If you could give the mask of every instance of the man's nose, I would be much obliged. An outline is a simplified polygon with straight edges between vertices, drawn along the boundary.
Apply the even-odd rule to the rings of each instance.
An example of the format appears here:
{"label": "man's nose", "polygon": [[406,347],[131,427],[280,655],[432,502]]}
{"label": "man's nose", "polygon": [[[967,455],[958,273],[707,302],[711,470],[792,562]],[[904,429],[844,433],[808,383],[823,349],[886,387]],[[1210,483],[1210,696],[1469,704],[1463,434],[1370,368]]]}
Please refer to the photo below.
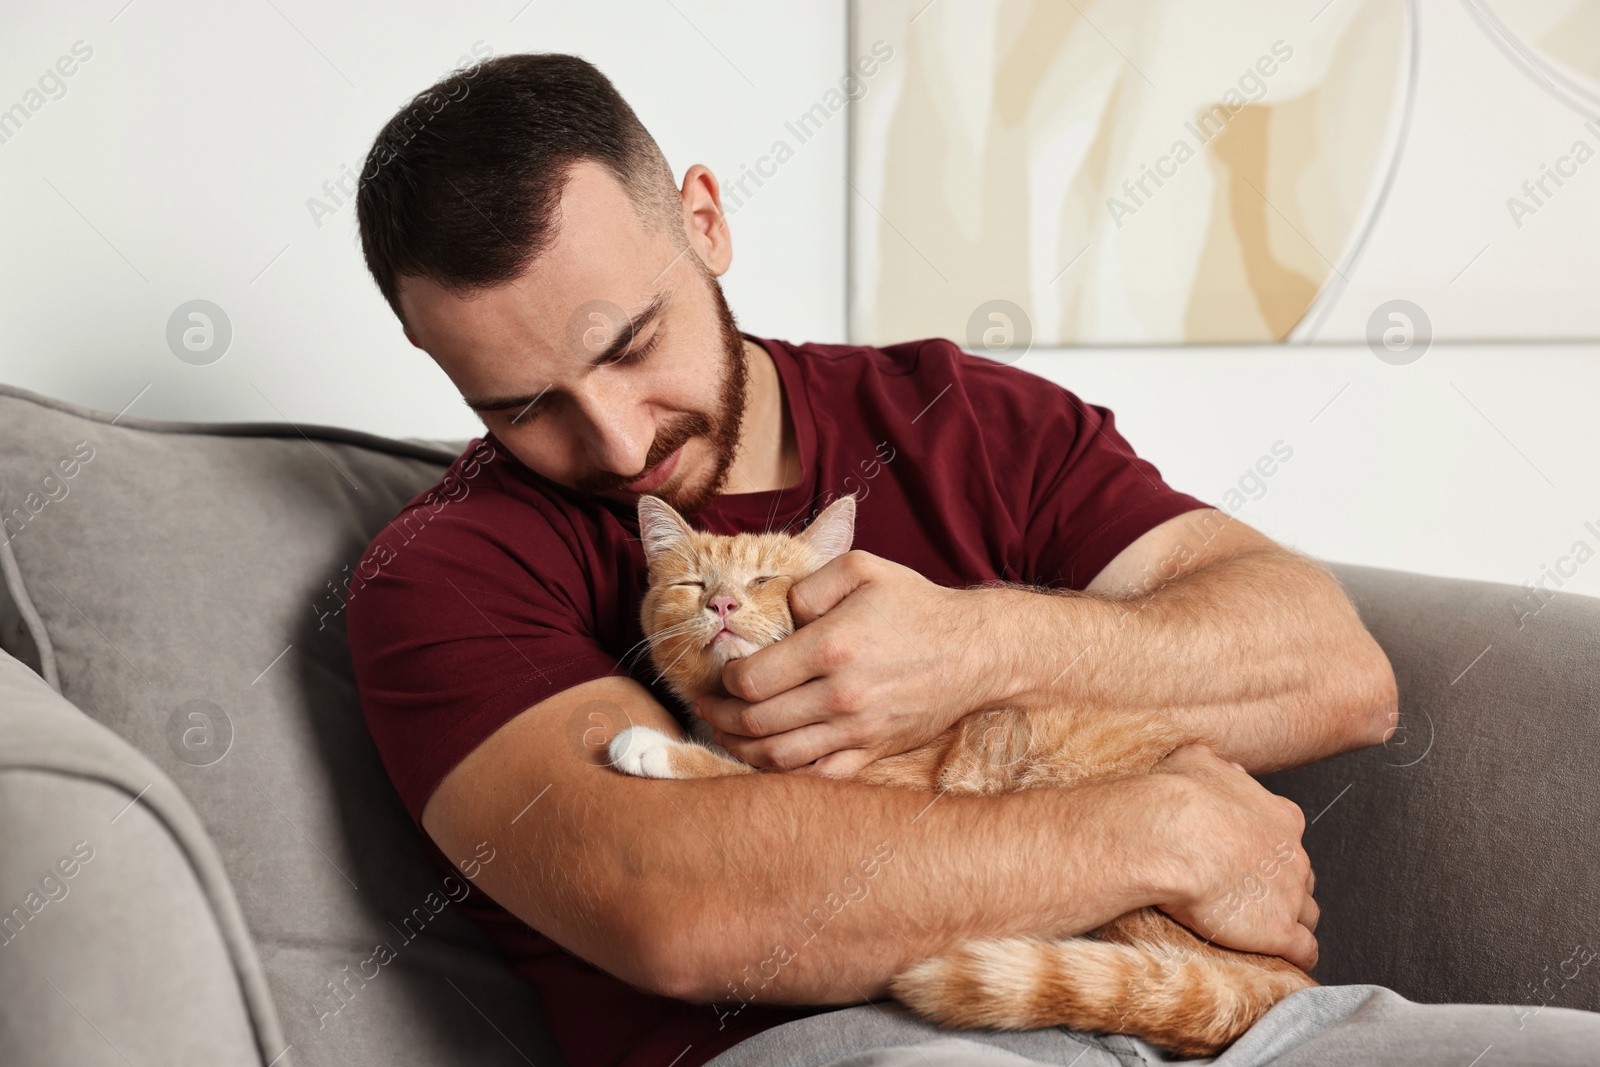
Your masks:
{"label": "man's nose", "polygon": [[597,468],[619,476],[637,476],[643,473],[653,437],[646,433],[624,433],[609,427],[601,427],[595,435],[590,451],[591,460]]}
{"label": "man's nose", "polygon": [[732,596],[718,596],[710,599],[707,605],[708,610],[716,612],[723,619],[740,605]]}
{"label": "man's nose", "polygon": [[602,397],[583,395],[578,403],[590,424],[586,435],[590,462],[598,468],[618,475],[634,476],[641,475],[655,437],[655,427],[637,407],[626,402],[628,398],[616,395]]}

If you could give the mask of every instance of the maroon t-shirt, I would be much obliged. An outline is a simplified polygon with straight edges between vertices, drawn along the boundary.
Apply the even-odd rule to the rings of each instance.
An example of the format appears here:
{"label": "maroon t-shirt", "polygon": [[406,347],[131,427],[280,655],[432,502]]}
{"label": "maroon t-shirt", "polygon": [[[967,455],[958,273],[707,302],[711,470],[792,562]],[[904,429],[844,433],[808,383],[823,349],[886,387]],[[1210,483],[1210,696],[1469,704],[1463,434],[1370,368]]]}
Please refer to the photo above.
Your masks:
{"label": "maroon t-shirt", "polygon": [[[938,584],[959,587],[996,579],[1080,590],[1129,543],[1169,518],[1209,505],[1165,485],[1154,465],[1138,457],[1115,429],[1111,413],[1040,377],[963,351],[947,340],[926,340],[881,348],[780,342],[749,337],[772,354],[795,431],[802,470],[797,484],[788,489],[718,496],[696,522],[716,533],[800,529],[836,496],[857,493],[856,547],[911,567]],[[647,573],[632,507],[564,490],[523,466],[491,433],[474,441],[435,487],[417,497],[374,539],[355,575],[346,622],[367,725],[396,788],[420,829],[420,813],[441,779],[473,749],[520,712],[571,686],[612,673],[630,673],[681,717],[683,711],[651,680],[648,656],[627,654],[643,639],[638,614]],[[537,990],[549,1026],[574,1067],[694,1067],[757,1031],[824,1009],[747,1006],[735,1013],[646,994],[572,955],[478,892],[460,905],[504,951],[513,969]]]}

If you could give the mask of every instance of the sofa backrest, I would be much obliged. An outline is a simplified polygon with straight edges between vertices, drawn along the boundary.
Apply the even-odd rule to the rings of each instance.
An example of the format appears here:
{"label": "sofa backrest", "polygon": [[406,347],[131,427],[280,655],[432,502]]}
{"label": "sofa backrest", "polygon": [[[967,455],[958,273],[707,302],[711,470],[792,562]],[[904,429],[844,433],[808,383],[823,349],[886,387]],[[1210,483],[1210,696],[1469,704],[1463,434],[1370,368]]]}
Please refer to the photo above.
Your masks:
{"label": "sofa backrest", "polygon": [[258,951],[294,1062],[302,1067],[350,1063],[511,1065],[561,1063],[529,988],[511,974],[478,928],[438,900],[461,895],[429,861],[364,729],[348,653],[339,584],[379,529],[411,498],[435,484],[462,447],[392,440],[344,429],[282,424],[195,424],[117,417],[0,385],[0,563],[8,604],[0,609],[0,646],[30,666],[72,703],[153,760],[191,799],[223,859]]}
{"label": "sofa backrest", "polygon": [[1302,840],[1316,872],[1321,958],[1314,977],[1326,984],[1374,983],[1417,1001],[1520,1005],[1524,1015],[1547,1006],[1600,1010],[1600,938],[1592,929],[1600,904],[1600,853],[1594,845],[1600,794],[1600,598],[1341,564],[1332,568],[1394,668],[1401,701],[1397,729],[1388,742],[1262,778],[1263,786],[1300,804],[1309,822]]}

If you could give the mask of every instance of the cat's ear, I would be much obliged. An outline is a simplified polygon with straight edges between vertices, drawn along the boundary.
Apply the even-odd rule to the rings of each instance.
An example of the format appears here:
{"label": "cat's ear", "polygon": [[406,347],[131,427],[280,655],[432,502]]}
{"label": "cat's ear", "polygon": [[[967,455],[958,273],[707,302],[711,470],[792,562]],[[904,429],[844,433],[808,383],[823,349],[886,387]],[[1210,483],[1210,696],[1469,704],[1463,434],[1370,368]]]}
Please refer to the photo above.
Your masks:
{"label": "cat's ear", "polygon": [[823,510],[800,535],[799,539],[807,542],[819,558],[820,563],[826,563],[850,550],[853,539],[856,510],[856,497],[852,494],[839,498]]}
{"label": "cat's ear", "polygon": [[640,534],[648,565],[653,568],[663,554],[680,552],[691,536],[692,530],[676,510],[660,498],[652,495],[640,496],[637,507]]}

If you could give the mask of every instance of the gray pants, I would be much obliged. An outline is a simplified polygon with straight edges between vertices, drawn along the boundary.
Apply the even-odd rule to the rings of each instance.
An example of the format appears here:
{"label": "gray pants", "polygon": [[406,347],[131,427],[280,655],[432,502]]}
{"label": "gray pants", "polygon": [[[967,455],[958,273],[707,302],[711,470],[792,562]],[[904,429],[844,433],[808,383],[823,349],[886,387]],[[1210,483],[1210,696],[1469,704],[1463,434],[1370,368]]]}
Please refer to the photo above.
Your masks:
{"label": "gray pants", "polygon": [[1131,1067],[1177,1063],[1223,1067],[1434,1067],[1593,1067],[1600,1062],[1600,1014],[1569,1009],[1473,1005],[1426,1005],[1414,1003],[1379,985],[1322,986],[1297,992],[1280,1003],[1220,1056],[1180,1061],[1136,1038],[1056,1029],[1019,1033],[943,1030],[916,1018],[895,1002],[868,1004],[801,1019],[758,1034],[712,1059],[706,1067],[1035,1067]]}

